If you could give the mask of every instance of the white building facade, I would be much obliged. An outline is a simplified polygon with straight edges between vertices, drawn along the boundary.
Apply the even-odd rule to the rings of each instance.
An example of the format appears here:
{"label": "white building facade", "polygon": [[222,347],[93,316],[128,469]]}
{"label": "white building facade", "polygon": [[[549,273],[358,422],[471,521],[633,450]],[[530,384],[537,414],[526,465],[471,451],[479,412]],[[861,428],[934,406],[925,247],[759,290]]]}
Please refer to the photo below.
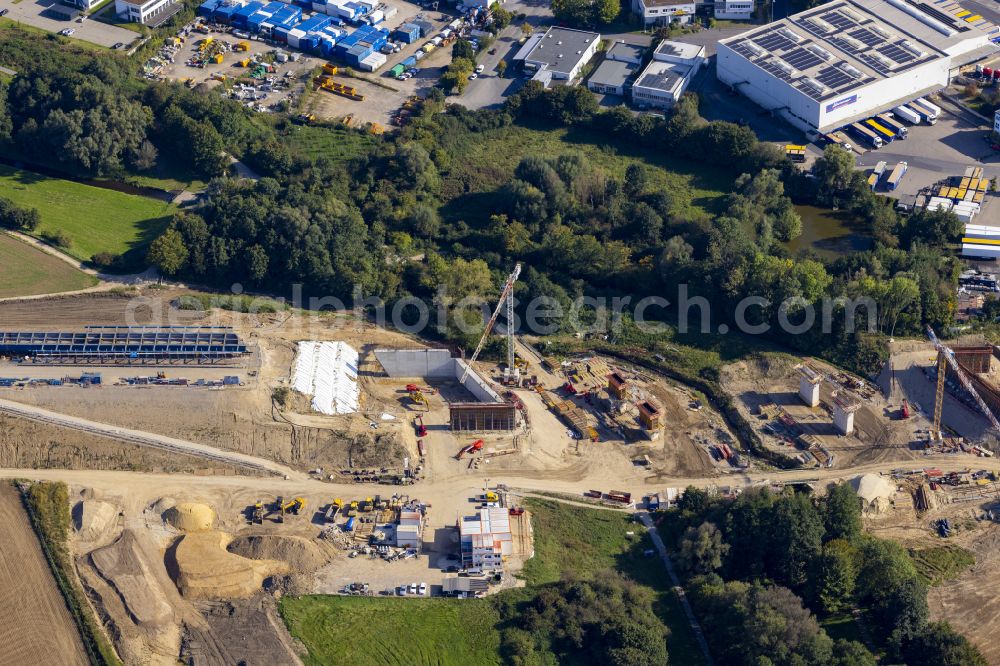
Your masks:
{"label": "white building facade", "polygon": [[990,41],[998,27],[979,16],[962,18],[904,0],[836,0],[719,42],[716,72],[719,80],[802,130],[826,132],[884,111],[946,86],[951,72],[959,67],[997,53],[997,46]]}
{"label": "white building facade", "polygon": [[632,0],[632,11],[641,17],[645,26],[658,25],[668,25],[673,22],[684,24],[691,23],[695,15],[696,3],[683,0]]}
{"label": "white building facade", "polygon": [[754,4],[753,0],[716,0],[713,7],[713,14],[714,18],[722,20],[751,20],[754,10]]}
{"label": "white building facade", "polygon": [[121,18],[131,22],[145,24],[166,11],[174,4],[175,0],[148,0],[144,2],[137,2],[130,0],[115,0],[115,12]]}

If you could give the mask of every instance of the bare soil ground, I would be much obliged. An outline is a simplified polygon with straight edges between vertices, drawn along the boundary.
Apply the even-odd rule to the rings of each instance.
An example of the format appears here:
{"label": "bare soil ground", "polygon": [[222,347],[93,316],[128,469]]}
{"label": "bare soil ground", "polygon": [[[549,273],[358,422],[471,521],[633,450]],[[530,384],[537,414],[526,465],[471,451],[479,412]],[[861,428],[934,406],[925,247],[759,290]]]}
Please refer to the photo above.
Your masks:
{"label": "bare soil ground", "polygon": [[991,664],[1000,664],[1000,645],[995,638],[1000,630],[1000,595],[996,594],[1000,586],[1000,525],[989,524],[973,532],[958,537],[959,544],[973,551],[976,556],[976,564],[955,580],[944,583],[931,589],[928,598],[933,620],[947,620],[977,646]]}
{"label": "bare soil ground", "polygon": [[87,659],[74,622],[57,587],[17,492],[9,483],[0,483],[0,531],[4,536],[4,544],[0,551],[0,588],[12,606],[0,628],[0,641],[4,663],[19,664],[57,663],[85,666]]}
{"label": "bare soil ground", "polygon": [[[723,369],[722,385],[736,400],[738,408],[757,429],[765,445],[793,457],[800,451],[762,429],[773,420],[760,418],[762,407],[777,406],[794,419],[804,433],[819,442],[833,457],[833,466],[841,468],[894,460],[913,460],[922,455],[914,443],[918,440],[917,431],[928,427],[929,423],[919,413],[907,421],[899,420],[900,399],[898,395],[890,402],[867,382],[863,391],[851,390],[862,402],[855,416],[855,433],[849,436],[840,435],[833,424],[834,392],[841,389],[828,378],[843,379],[846,374],[816,359],[799,359],[788,356],[770,354],[731,364]],[[801,362],[806,362],[825,377],[820,388],[820,405],[814,409],[805,405],[799,396],[799,373],[794,366]]]}

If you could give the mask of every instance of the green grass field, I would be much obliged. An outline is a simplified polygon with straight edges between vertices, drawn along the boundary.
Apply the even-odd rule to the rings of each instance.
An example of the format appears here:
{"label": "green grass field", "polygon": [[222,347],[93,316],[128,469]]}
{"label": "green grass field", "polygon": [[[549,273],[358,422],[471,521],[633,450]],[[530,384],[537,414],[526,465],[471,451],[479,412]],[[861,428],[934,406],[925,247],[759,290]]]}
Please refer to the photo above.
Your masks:
{"label": "green grass field", "polygon": [[590,130],[517,124],[479,133],[462,133],[453,138],[455,145],[448,145],[448,139],[442,140],[454,154],[461,154],[461,160],[454,160],[449,174],[442,179],[442,195],[448,201],[441,212],[446,218],[474,223],[484,223],[499,206],[496,184],[506,182],[521,159],[529,155],[552,157],[572,153],[581,154],[616,178],[621,179],[630,163],[639,162],[650,165],[648,191],[667,191],[674,202],[673,209],[681,214],[702,215],[720,211],[725,193],[731,191],[734,174],[669,155],[665,152],[639,147]]}
{"label": "green grass field", "polygon": [[959,546],[950,545],[921,549],[911,549],[909,553],[915,565],[920,576],[930,585],[936,585],[955,578],[975,564],[976,558],[973,552]]}
{"label": "green grass field", "polygon": [[293,635],[302,641],[310,652],[305,664],[350,664],[358,666],[392,664],[447,666],[453,664],[484,666],[501,663],[499,623],[501,619],[494,601],[531,599],[536,587],[557,581],[567,576],[590,577],[613,568],[656,591],[656,610],[670,631],[668,646],[671,664],[699,665],[704,662],[659,557],[644,557],[643,552],[653,546],[643,527],[624,513],[562,504],[556,501],[532,499],[525,503],[532,513],[535,538],[535,556],[523,569],[526,587],[502,592],[495,597],[474,600],[373,598],[328,596],[284,597],[280,610]]}
{"label": "green grass field", "polygon": [[72,291],[87,288],[97,283],[96,279],[74,268],[66,262],[49,255],[14,237],[0,233],[0,298]]}
{"label": "green grass field", "polygon": [[172,205],[152,199],[45,176],[0,165],[0,195],[10,199],[20,206],[38,209],[42,222],[33,234],[41,238],[47,233],[62,231],[68,234],[72,244],[64,251],[82,261],[88,261],[95,253],[104,252],[123,254],[131,250],[141,252],[165,227],[176,210]]}
{"label": "green grass field", "polygon": [[284,132],[283,139],[293,152],[311,159],[323,157],[339,162],[345,162],[370,151],[372,145],[381,141],[378,137],[355,130],[341,127],[293,125]]}
{"label": "green grass field", "polygon": [[500,618],[490,599],[456,600],[439,598],[419,599],[310,596],[297,598],[285,597],[281,603],[281,612],[293,635],[302,639],[310,653],[303,661],[308,665],[349,664],[353,666],[455,666],[500,664],[499,635],[495,627]]}

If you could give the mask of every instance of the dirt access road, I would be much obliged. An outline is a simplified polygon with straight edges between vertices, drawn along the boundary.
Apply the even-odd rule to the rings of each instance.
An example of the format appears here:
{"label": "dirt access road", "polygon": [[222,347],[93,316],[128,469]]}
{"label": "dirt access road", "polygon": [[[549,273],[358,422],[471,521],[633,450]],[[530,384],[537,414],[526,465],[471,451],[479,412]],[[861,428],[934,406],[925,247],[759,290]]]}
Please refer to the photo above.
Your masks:
{"label": "dirt access road", "polygon": [[210,446],[151,433],[114,426],[62,414],[41,408],[6,400],[0,398],[0,412],[6,413],[36,421],[64,427],[93,434],[101,435],[132,443],[194,456],[253,470],[268,472],[291,478],[303,478],[303,474],[281,464],[265,459],[229,451],[224,451]]}
{"label": "dirt access road", "polygon": [[0,643],[2,647],[2,662],[12,664],[56,664],[85,666],[88,662],[74,622],[68,611],[22,505],[17,490],[6,482],[0,485],[0,531],[4,536],[4,544],[0,552],[0,586],[8,603],[8,611],[4,622],[0,623]]}

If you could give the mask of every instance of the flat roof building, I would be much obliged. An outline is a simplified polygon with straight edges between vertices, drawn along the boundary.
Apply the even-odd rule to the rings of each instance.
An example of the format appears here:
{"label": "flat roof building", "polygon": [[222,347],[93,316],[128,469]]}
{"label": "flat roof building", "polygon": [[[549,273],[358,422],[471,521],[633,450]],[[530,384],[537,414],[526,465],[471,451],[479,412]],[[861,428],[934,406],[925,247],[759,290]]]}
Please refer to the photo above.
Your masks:
{"label": "flat roof building", "polygon": [[641,64],[644,55],[648,47],[637,44],[628,43],[620,40],[613,43],[607,50],[605,54],[605,59],[610,60],[630,63],[636,65]]}
{"label": "flat roof building", "polygon": [[513,543],[508,510],[503,508],[481,508],[477,516],[467,517],[459,521],[461,557],[463,567],[475,571],[492,571],[502,569],[503,559],[513,553]]}
{"label": "flat roof building", "polygon": [[754,4],[753,0],[715,0],[713,7],[714,18],[725,20],[749,20],[752,16],[754,9]]}
{"label": "flat roof building", "polygon": [[653,59],[642,72],[632,86],[632,100],[638,106],[646,106],[663,109],[669,108],[676,104],[687,88],[691,80],[704,62],[705,47],[666,40],[659,44],[653,55]]}
{"label": "flat roof building", "polygon": [[623,96],[628,82],[638,69],[638,65],[627,62],[605,59],[593,72],[588,79],[587,84],[588,89],[599,94],[609,94]]}
{"label": "flat roof building", "polygon": [[533,35],[518,52],[514,57],[514,61],[522,61],[526,71],[538,71],[545,70],[551,73],[551,79],[571,81],[578,77],[584,65],[594,56],[602,36],[598,33],[560,27],[551,27],[542,35]]}
{"label": "flat roof building", "polygon": [[669,40],[662,40],[657,46],[653,55],[653,59],[661,61],[692,66],[699,66],[704,62],[706,50],[704,46]]}
{"label": "flat roof building", "polygon": [[999,47],[990,40],[1000,37],[996,25],[954,4],[932,4],[910,0],[837,0],[718,42],[717,78],[802,130],[829,131],[884,111],[946,86],[951,73],[961,66],[995,54]]}

